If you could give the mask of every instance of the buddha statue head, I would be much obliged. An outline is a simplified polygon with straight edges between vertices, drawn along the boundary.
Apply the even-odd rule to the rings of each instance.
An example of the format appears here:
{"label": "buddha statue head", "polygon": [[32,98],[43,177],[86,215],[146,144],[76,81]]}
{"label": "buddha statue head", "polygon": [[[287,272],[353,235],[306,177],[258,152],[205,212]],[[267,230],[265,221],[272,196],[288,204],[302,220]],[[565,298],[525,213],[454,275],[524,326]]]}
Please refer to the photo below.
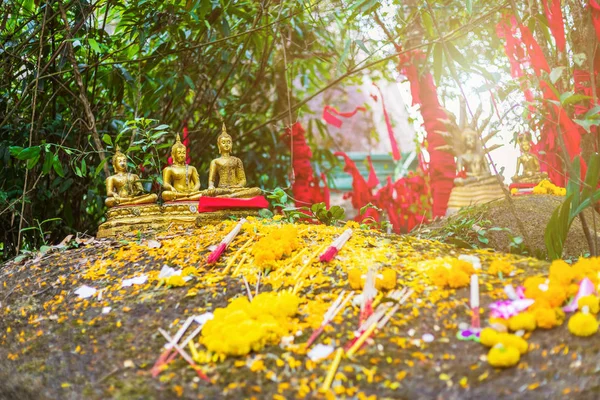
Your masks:
{"label": "buddha statue head", "polygon": [[222,130],[221,134],[218,136],[217,141],[219,152],[221,154],[225,153],[229,155],[232,149],[232,137],[227,133],[225,124],[223,122]]}
{"label": "buddha statue head", "polygon": [[122,153],[117,144],[116,149],[116,151],[112,158],[112,163],[115,173],[124,172],[126,171],[127,165],[127,159],[126,155]]}
{"label": "buddha statue head", "polygon": [[172,147],[171,152],[171,156],[175,164],[176,164],[180,165],[185,164],[186,158],[186,154],[187,150],[184,144],[182,144],[180,138],[179,134],[177,134],[176,138],[176,142]]}
{"label": "buddha statue head", "polygon": [[525,133],[522,133],[518,135],[517,140],[518,145],[519,143],[520,150],[524,153],[529,153],[531,149],[531,138],[529,134]]}
{"label": "buddha statue head", "polygon": [[474,151],[477,148],[478,136],[477,132],[472,129],[468,128],[467,128],[462,132],[463,142],[466,150]]}

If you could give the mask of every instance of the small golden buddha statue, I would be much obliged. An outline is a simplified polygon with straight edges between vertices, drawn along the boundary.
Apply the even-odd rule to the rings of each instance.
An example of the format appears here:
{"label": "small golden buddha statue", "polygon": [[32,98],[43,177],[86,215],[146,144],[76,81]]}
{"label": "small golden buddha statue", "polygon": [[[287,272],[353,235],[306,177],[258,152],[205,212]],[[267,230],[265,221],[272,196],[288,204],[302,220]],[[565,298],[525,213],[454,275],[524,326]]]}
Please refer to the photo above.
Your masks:
{"label": "small golden buddha statue", "polygon": [[127,157],[121,153],[117,145],[116,151],[112,159],[112,163],[115,173],[106,179],[107,196],[105,203],[108,207],[112,207],[120,205],[134,205],[152,203],[157,201],[157,195],[152,193],[145,194],[139,177],[135,174],[131,174],[127,172]]}
{"label": "small golden buddha statue", "polygon": [[245,187],[247,183],[242,161],[238,158],[231,155],[232,147],[232,137],[227,133],[225,124],[223,124],[222,132],[217,139],[218,148],[221,155],[219,158],[212,160],[210,164],[208,189],[204,191],[205,195],[211,197],[240,198],[249,198],[261,195],[261,189],[255,187],[249,188]]}
{"label": "small golden buddha statue", "polygon": [[181,142],[179,134],[177,134],[176,143],[172,146],[171,155],[173,160],[173,164],[164,168],[163,173],[163,186],[162,199],[166,201],[191,201],[198,200],[202,195],[200,188],[200,180],[196,168],[185,163],[187,149]]}
{"label": "small golden buddha statue", "polygon": [[492,176],[484,152],[483,147],[480,143],[479,136],[473,129],[467,128],[462,131],[462,138],[463,148],[461,153],[456,155],[456,167],[458,172],[465,171],[467,177],[457,177],[454,182],[457,186],[461,186],[489,180]]}
{"label": "small golden buddha statue", "polygon": [[[525,183],[536,184],[548,178],[548,173],[540,171],[539,161],[536,156],[530,153],[531,147],[531,138],[529,134],[520,134],[517,138],[517,142],[520,146],[521,154],[517,160],[516,174],[512,178],[513,183]],[[523,172],[519,174],[521,167],[523,167]]]}

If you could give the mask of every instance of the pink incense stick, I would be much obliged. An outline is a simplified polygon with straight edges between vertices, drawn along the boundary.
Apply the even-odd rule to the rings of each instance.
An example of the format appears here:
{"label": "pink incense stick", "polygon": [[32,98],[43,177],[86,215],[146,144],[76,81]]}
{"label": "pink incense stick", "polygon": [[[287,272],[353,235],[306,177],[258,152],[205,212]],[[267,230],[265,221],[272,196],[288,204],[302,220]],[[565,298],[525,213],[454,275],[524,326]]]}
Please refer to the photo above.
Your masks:
{"label": "pink incense stick", "polygon": [[329,247],[321,254],[319,258],[321,262],[330,262],[334,258],[344,245],[348,241],[352,234],[352,229],[348,228],[339,237],[335,239]]}
{"label": "pink incense stick", "polygon": [[226,249],[241,229],[243,224],[248,221],[245,219],[241,219],[236,225],[225,237],[220,243],[215,250],[210,253],[207,259],[206,264],[213,264],[217,262],[220,258]]}
{"label": "pink incense stick", "polygon": [[307,349],[311,346],[318,337],[324,330],[324,329],[333,319],[339,312],[343,310],[348,302],[353,296],[354,292],[350,292],[344,299],[343,296],[346,291],[342,291],[338,297],[328,310],[324,315],[323,321],[321,325],[315,330],[314,330],[306,344]]}
{"label": "pink incense stick", "polygon": [[470,303],[472,314],[471,327],[474,329],[480,329],[480,321],[479,308],[480,304],[479,299],[479,288],[478,275],[474,274],[471,276],[470,289],[471,289],[470,294]]}

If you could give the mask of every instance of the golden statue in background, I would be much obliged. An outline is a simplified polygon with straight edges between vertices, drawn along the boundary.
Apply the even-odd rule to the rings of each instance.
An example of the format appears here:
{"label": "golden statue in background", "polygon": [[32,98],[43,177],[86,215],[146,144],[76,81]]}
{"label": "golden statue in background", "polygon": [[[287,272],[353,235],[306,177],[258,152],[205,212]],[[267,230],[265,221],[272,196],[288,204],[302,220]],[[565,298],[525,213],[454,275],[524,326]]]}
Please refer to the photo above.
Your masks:
{"label": "golden statue in background", "polygon": [[[530,153],[531,147],[531,136],[528,134],[520,134],[517,138],[517,142],[519,145],[521,152],[521,156],[518,157],[517,162],[516,172],[512,179],[513,183],[522,183],[537,184],[543,180],[548,178],[548,173],[540,171],[540,166],[539,161],[536,156]],[[521,167],[523,167],[523,172],[519,174]]]}
{"label": "golden statue in background", "polygon": [[171,155],[173,161],[173,165],[167,166],[163,171],[163,186],[162,199],[165,201],[191,201],[198,200],[202,195],[200,188],[200,181],[198,173],[195,167],[186,164],[186,155],[187,149],[181,142],[179,134],[177,134],[176,143],[172,146]]}
{"label": "golden statue in background", "polygon": [[479,107],[469,125],[466,120],[465,102],[461,102],[461,110],[460,123],[457,124],[455,116],[447,111],[448,118],[443,120],[447,130],[439,133],[445,137],[449,144],[437,147],[437,149],[452,152],[456,160],[456,171],[457,175],[454,181],[454,186],[449,197],[446,215],[451,215],[463,207],[487,202],[504,197],[503,184],[503,177],[492,175],[486,156],[491,151],[502,145],[493,145],[485,148],[485,144],[494,136],[495,131],[481,139],[478,132],[482,132],[489,122],[491,116],[478,127],[478,120],[483,110]]}
{"label": "golden statue in background", "polygon": [[112,159],[112,163],[115,174],[106,179],[106,183],[107,197],[104,203],[109,207],[128,205],[136,205],[152,203],[156,202],[157,198],[157,194],[145,194],[139,177],[135,174],[127,173],[127,157],[121,153],[117,145],[116,151]]}
{"label": "golden statue in background", "polygon": [[261,189],[256,187],[246,188],[246,178],[242,161],[238,158],[231,155],[232,149],[232,137],[227,133],[225,124],[223,124],[222,132],[217,139],[218,148],[221,155],[219,158],[212,160],[210,164],[208,189],[202,192],[205,196],[214,197],[237,198],[249,198],[261,195]]}

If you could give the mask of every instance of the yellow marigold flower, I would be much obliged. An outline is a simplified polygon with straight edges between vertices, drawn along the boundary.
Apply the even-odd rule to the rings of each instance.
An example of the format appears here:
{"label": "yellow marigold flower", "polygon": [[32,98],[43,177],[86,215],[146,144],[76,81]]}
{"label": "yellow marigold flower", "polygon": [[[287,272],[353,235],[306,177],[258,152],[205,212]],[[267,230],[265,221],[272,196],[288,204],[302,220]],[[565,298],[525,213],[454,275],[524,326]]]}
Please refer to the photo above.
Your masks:
{"label": "yellow marigold flower", "polygon": [[299,247],[298,235],[298,231],[296,227],[288,224],[289,225],[278,226],[271,230],[269,234],[258,241],[254,246],[252,250],[252,254],[256,263],[260,265],[273,267],[276,261],[288,256],[296,249]]}
{"label": "yellow marigold flower", "polygon": [[563,260],[554,260],[551,265],[549,271],[549,277],[551,282],[564,286],[568,286],[574,278],[574,273],[572,267]]}
{"label": "yellow marigold flower", "polygon": [[528,349],[528,344],[523,338],[513,334],[505,333],[499,333],[499,337],[498,342],[508,347],[512,347],[517,349],[520,354],[525,354]]}
{"label": "yellow marigold flower", "polygon": [[576,312],[569,320],[568,324],[568,328],[571,333],[578,336],[586,337],[595,334],[598,330],[598,322],[596,319],[596,317],[588,312]]}
{"label": "yellow marigold flower", "polygon": [[167,286],[178,287],[185,286],[186,283],[182,276],[178,275],[174,275],[165,279],[165,283]]}
{"label": "yellow marigold flower", "polygon": [[487,347],[491,347],[498,343],[499,337],[499,333],[495,330],[491,328],[487,327],[482,330],[480,334],[480,343]]}
{"label": "yellow marigold flower", "polygon": [[362,277],[362,272],[358,269],[355,268],[348,271],[348,281],[350,285],[350,287],[354,290],[361,290],[364,284]]}
{"label": "yellow marigold flower", "polygon": [[491,348],[487,356],[488,362],[491,366],[499,368],[503,368],[515,366],[520,360],[520,353],[516,348],[512,347],[507,347],[501,344],[498,344]]}
{"label": "yellow marigold flower", "polygon": [[378,290],[388,291],[394,289],[397,283],[397,275],[396,271],[389,268],[384,268],[378,273],[376,278],[375,285]]}
{"label": "yellow marigold flower", "polygon": [[510,191],[511,194],[514,195],[518,193],[518,189],[516,188],[512,188]]}
{"label": "yellow marigold flower", "polygon": [[590,313],[595,314],[599,313],[600,307],[600,300],[597,296],[591,295],[581,297],[578,301],[578,306],[579,310],[582,310],[584,306],[588,307]]}
{"label": "yellow marigold flower", "polygon": [[534,314],[536,319],[536,323],[539,328],[546,329],[550,329],[558,325],[559,325],[556,313],[554,309],[548,308],[539,308],[534,311]]}
{"label": "yellow marigold flower", "polygon": [[493,275],[498,275],[500,272],[504,275],[508,275],[512,272],[514,268],[511,263],[504,260],[493,260],[488,269],[488,274]]}
{"label": "yellow marigold flower", "polygon": [[353,220],[348,220],[345,225],[346,228],[357,229],[361,228],[360,227],[360,224],[357,222]]}
{"label": "yellow marigold flower", "polygon": [[536,318],[534,314],[530,312],[523,312],[514,316],[509,319],[509,329],[513,331],[517,331],[522,330],[531,331],[535,330],[536,326]]}
{"label": "yellow marigold flower", "polygon": [[452,288],[458,288],[468,286],[470,283],[470,275],[466,273],[462,270],[454,269],[454,268],[450,270],[448,277],[448,285]]}

